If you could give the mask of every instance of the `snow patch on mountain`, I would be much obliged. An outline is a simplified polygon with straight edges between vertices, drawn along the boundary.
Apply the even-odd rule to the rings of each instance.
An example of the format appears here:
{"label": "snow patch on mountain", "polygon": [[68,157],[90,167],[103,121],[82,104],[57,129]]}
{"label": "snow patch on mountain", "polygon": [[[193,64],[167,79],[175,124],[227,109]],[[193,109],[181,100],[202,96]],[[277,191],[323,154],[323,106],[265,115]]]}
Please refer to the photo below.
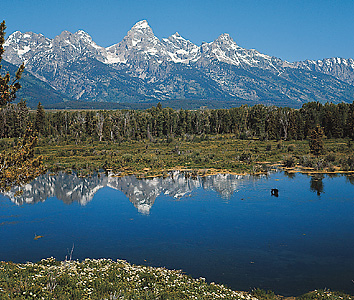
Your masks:
{"label": "snow patch on mountain", "polygon": [[133,26],[134,31],[135,30],[144,29],[151,29],[147,21],[146,20],[142,20],[138,22]]}
{"label": "snow patch on mountain", "polygon": [[177,31],[176,33],[167,38],[162,39],[162,43],[166,49],[166,51],[170,59],[175,63],[188,63],[193,60],[195,60],[198,55],[199,51],[199,47],[188,40],[184,39]]}
{"label": "snow patch on mountain", "polygon": [[259,65],[260,61],[271,60],[271,57],[261,54],[254,50],[246,50],[237,45],[232,39],[229,34],[223,34],[213,42],[203,44],[199,46],[184,38],[177,32],[167,38],[164,38],[160,41],[154,34],[146,19],[136,23],[128,32],[121,42],[106,48],[101,47],[94,42],[89,34],[82,30],[80,30],[73,34],[67,31],[64,31],[52,40],[37,34],[16,32],[9,36],[5,44],[5,48],[8,55],[4,57],[8,62],[17,63],[24,60],[31,62],[36,55],[36,61],[52,59],[60,60],[73,61],[85,57],[92,57],[106,64],[122,64],[143,66],[148,65],[147,61],[151,60],[158,65],[164,62],[168,62],[188,64],[200,60],[201,58],[212,59],[229,64],[239,66],[243,64],[251,66]]}
{"label": "snow patch on mountain", "polygon": [[354,59],[351,58],[347,59],[336,57],[332,58],[328,58],[320,60],[306,60],[302,62],[295,62],[294,65],[295,67],[318,72],[333,76],[349,84],[354,85]]}

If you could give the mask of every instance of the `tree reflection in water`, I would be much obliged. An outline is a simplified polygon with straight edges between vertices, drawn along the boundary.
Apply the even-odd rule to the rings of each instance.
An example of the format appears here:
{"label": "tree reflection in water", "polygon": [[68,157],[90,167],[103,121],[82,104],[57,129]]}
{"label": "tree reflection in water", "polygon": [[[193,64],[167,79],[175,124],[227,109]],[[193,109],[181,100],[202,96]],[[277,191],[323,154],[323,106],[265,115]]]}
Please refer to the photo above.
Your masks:
{"label": "tree reflection in water", "polygon": [[290,179],[294,179],[296,175],[296,173],[294,172],[290,172],[284,171],[284,175]]}
{"label": "tree reflection in water", "polygon": [[323,194],[324,188],[323,182],[324,174],[316,174],[312,176],[311,175],[310,187],[311,191],[316,192],[318,196],[320,196],[322,192]]}
{"label": "tree reflection in water", "polygon": [[346,174],[346,178],[348,182],[354,185],[354,175],[352,174]]}

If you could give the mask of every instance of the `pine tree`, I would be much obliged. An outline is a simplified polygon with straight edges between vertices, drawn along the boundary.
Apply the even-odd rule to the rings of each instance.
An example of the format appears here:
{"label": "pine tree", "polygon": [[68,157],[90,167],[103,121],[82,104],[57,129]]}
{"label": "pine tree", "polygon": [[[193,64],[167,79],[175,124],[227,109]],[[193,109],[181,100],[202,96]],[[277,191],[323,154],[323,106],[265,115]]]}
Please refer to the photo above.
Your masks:
{"label": "pine tree", "polygon": [[21,135],[23,135],[25,132],[26,128],[28,124],[29,114],[29,109],[26,104],[26,101],[22,99],[21,99],[19,103],[17,105],[18,114],[19,122],[19,130],[21,131]]}
{"label": "pine tree", "polygon": [[[21,86],[18,81],[19,81],[24,70],[24,64],[22,64],[19,68],[15,74],[15,78],[11,81],[10,74],[7,72],[5,76],[0,76],[0,107],[1,107],[15,100],[16,96],[16,92],[21,88]],[[3,21],[0,25],[0,61],[1,63],[3,52],[4,54],[4,50],[3,46],[5,42],[5,31],[6,27],[5,25],[5,21]],[[1,70],[1,66],[0,64],[0,68]]]}
{"label": "pine tree", "polygon": [[85,131],[88,136],[92,136],[94,132],[95,128],[94,119],[94,113],[91,111],[87,111],[85,117]]}
{"label": "pine tree", "polygon": [[317,156],[323,153],[324,149],[323,136],[323,131],[322,129],[318,124],[310,133],[309,141],[310,151],[313,154]]}
{"label": "pine tree", "polygon": [[104,118],[102,132],[103,136],[103,140],[108,141],[112,140],[113,139],[112,124],[111,118],[108,116],[107,116]]}
{"label": "pine tree", "polygon": [[45,172],[45,170],[42,164],[42,156],[36,157],[34,155],[34,149],[37,141],[37,137],[33,137],[33,131],[28,127],[25,134],[14,149],[0,153],[0,191],[8,191],[14,186],[20,186],[34,179]]}
{"label": "pine tree", "polygon": [[35,118],[35,122],[34,127],[36,132],[40,134],[43,134],[45,119],[45,112],[43,107],[41,104],[41,102],[39,102],[37,106],[37,109]]}
{"label": "pine tree", "polygon": [[273,140],[279,140],[281,136],[281,128],[279,112],[280,112],[280,108],[278,108],[274,106],[275,107],[269,107],[265,125],[265,129],[267,134],[268,139]]}
{"label": "pine tree", "polygon": [[[21,185],[32,180],[44,172],[44,167],[42,166],[41,157],[34,157],[34,150],[37,140],[30,128],[28,128],[22,138],[13,149],[0,153],[0,191],[10,190],[14,185]],[[17,71],[13,80],[11,81],[9,72],[4,76],[0,76],[0,110],[4,106],[12,102],[16,97],[16,93],[21,87],[18,81],[20,80],[24,68],[24,64],[22,64]],[[0,63],[4,52],[3,46],[5,42],[5,20],[0,25]]]}
{"label": "pine tree", "polygon": [[347,119],[346,124],[346,130],[347,136],[354,140],[354,100],[349,106]]}

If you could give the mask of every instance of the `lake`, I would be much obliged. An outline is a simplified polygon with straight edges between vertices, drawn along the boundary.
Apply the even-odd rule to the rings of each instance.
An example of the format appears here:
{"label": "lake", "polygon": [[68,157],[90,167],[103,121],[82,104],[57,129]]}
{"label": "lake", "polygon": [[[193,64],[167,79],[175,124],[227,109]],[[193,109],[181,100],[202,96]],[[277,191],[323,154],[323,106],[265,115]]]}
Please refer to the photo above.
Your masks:
{"label": "lake", "polygon": [[[72,251],[72,259],[97,258],[125,259],[131,263],[179,269],[194,277],[204,277],[210,282],[222,283],[236,290],[249,290],[257,287],[271,290],[282,295],[298,295],[317,288],[328,288],[354,294],[354,176],[334,176],[322,175],[312,176],[297,174],[274,173],[267,176],[249,176],[221,175],[193,178],[187,177],[182,173],[174,172],[170,177],[139,180],[133,176],[119,177],[101,175],[82,179],[73,174],[43,175],[24,187],[22,196],[14,197],[15,190],[0,197],[0,260],[19,262],[35,261],[52,256],[62,261]],[[279,190],[279,197],[271,196],[272,187]],[[34,240],[35,235],[43,237]]]}

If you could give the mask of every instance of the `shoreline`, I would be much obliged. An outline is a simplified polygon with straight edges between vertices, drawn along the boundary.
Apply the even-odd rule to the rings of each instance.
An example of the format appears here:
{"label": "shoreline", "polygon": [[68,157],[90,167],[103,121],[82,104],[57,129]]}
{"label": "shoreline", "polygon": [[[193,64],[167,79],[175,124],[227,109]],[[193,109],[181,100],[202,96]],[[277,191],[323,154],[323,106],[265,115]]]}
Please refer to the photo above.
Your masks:
{"label": "shoreline", "polygon": [[[140,179],[148,178],[163,177],[169,177],[171,172],[179,171],[180,172],[185,172],[187,176],[191,177],[196,176],[203,177],[216,175],[223,174],[228,174],[238,176],[250,176],[267,175],[270,171],[270,170],[286,172],[287,173],[293,174],[297,173],[309,175],[316,174],[332,175],[337,174],[353,174],[354,176],[354,171],[349,170],[345,171],[338,169],[334,171],[324,170],[316,170],[313,168],[299,166],[288,168],[290,167],[284,167],[279,164],[270,164],[271,169],[266,171],[252,172],[239,172],[231,171],[226,169],[204,168],[199,169],[191,168],[186,168],[182,166],[178,166],[174,168],[164,169],[159,169],[155,170],[151,169],[145,170],[146,172],[119,171],[116,173],[111,169],[104,170],[113,177],[135,176]],[[75,172],[80,173],[80,170],[71,170],[65,170],[63,171]]]}
{"label": "shoreline", "polygon": [[[340,299],[345,300],[354,299],[352,295],[330,290],[315,290],[299,296],[287,296],[277,295],[271,291],[267,291],[257,288],[250,291],[239,291],[233,290],[219,283],[207,282],[205,278],[193,278],[188,275],[184,274],[182,270],[172,270],[161,267],[155,267],[132,264],[124,260],[98,259],[87,258],[81,261],[66,258],[63,262],[51,257],[36,262],[16,263],[0,261],[0,295],[5,296],[1,299],[15,299],[24,297],[24,299],[88,299],[179,299],[211,299],[221,298],[225,299],[266,300],[309,300],[313,299],[334,300]],[[28,278],[24,283],[23,278]],[[1,278],[8,278],[7,281]]]}

